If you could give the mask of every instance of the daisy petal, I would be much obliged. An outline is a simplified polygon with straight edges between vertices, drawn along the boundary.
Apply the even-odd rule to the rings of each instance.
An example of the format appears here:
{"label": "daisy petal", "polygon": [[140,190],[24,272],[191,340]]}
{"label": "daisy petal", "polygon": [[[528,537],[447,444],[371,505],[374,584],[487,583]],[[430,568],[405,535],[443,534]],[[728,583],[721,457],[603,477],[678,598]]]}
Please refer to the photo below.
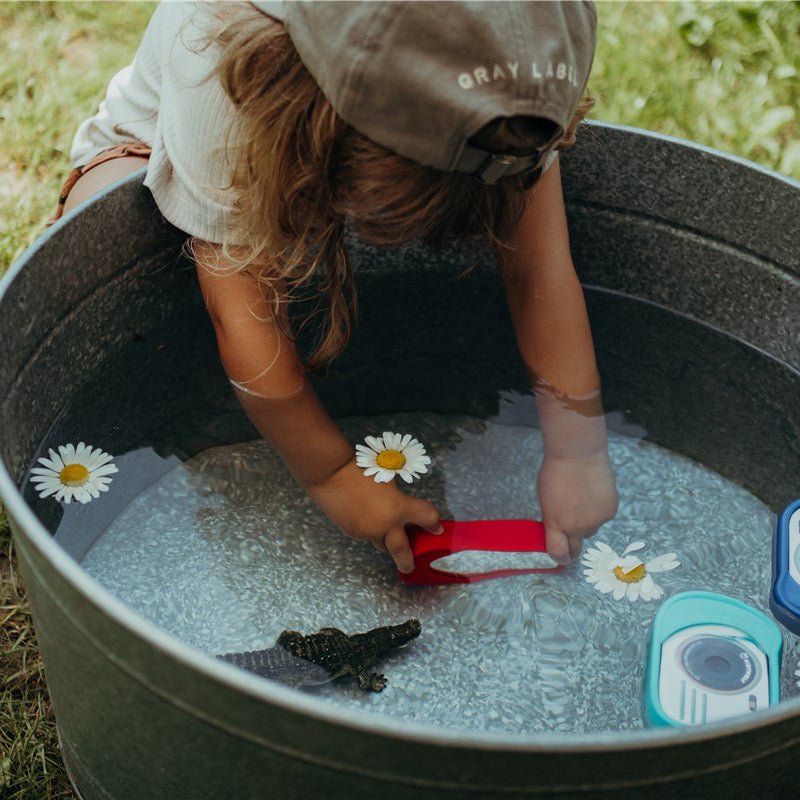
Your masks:
{"label": "daisy petal", "polygon": [[645,566],[647,571],[659,573],[673,569],[680,565],[680,562],[676,560],[676,553],[668,553],[656,557],[648,561]]}
{"label": "daisy petal", "polygon": [[115,474],[119,472],[118,468],[112,464],[106,464],[106,465],[99,467],[95,469],[91,470],[92,477],[100,478],[101,477],[110,475]]}
{"label": "daisy petal", "polygon": [[621,572],[626,575],[643,564],[636,556],[628,555],[623,558],[619,565]]}
{"label": "daisy petal", "polygon": [[585,551],[582,558],[589,561],[594,561],[604,556],[608,555],[608,553],[592,547]]}
{"label": "daisy petal", "polygon": [[[31,474],[35,476],[42,477],[42,476],[56,478],[56,480],[59,474],[52,469],[44,467],[35,467],[31,469]],[[35,478],[32,478],[33,481]]]}
{"label": "daisy petal", "polygon": [[77,499],[81,504],[85,504],[91,501],[92,498],[90,492],[84,487],[76,487],[74,493],[75,499]]}
{"label": "daisy petal", "polygon": [[605,591],[612,591],[619,583],[614,576],[607,573],[598,576],[596,581],[597,587]]}
{"label": "daisy petal", "polygon": [[[57,473],[63,468],[63,464],[59,467],[54,460],[49,459],[45,457],[40,457],[37,461],[45,466],[41,467],[34,468],[36,469],[46,469],[51,471]],[[59,461],[60,464],[60,458]]]}
{"label": "daisy petal", "polygon": [[113,460],[113,456],[107,453],[103,453],[98,447],[94,455],[90,459],[90,466],[96,468],[108,463]]}
{"label": "daisy petal", "polygon": [[646,545],[645,541],[637,540],[628,545],[623,552],[623,556],[627,555],[630,553],[643,549]]}
{"label": "daisy petal", "polygon": [[589,558],[587,553],[585,564],[599,570],[609,570],[618,565],[619,561],[618,557],[613,551],[610,553],[595,553],[593,557]]}
{"label": "daisy petal", "polygon": [[[60,457],[53,449],[49,449],[50,461],[47,465],[53,464],[53,468],[56,472],[60,472],[64,468],[65,464]],[[47,461],[44,459],[40,459],[42,462]]]}
{"label": "daisy petal", "polygon": [[385,449],[386,449],[384,445],[383,440],[377,437],[371,436],[366,436],[365,440],[370,447],[377,453]]}

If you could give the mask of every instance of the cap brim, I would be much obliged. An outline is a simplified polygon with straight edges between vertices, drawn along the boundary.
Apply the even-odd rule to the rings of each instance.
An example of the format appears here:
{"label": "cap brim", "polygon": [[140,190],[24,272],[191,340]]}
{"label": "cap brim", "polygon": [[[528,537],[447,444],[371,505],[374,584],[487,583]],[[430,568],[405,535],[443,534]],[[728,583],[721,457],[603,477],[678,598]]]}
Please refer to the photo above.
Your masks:
{"label": "cap brim", "polygon": [[254,2],[251,0],[251,5],[266,15],[283,22],[285,17],[285,3],[281,0],[259,0],[258,2]]}

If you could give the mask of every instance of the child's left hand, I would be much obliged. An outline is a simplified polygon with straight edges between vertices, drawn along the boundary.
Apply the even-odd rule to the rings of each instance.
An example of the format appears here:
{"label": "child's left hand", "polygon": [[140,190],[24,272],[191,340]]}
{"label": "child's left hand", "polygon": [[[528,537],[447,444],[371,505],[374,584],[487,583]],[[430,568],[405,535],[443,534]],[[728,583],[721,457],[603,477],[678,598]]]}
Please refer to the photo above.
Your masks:
{"label": "child's left hand", "polygon": [[579,556],[584,538],[592,536],[602,524],[613,518],[618,508],[618,497],[613,473],[607,451],[603,449],[593,453],[567,456],[545,456],[538,477],[538,492],[545,528],[548,554],[558,563],[566,564]]}

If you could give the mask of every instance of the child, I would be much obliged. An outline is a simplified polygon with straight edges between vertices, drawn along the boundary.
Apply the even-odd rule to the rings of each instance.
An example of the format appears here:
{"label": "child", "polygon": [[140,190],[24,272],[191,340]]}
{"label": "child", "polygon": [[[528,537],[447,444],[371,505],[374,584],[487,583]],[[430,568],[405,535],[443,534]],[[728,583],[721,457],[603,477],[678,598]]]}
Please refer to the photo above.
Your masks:
{"label": "child", "polygon": [[[344,220],[352,222],[363,241],[390,246],[418,239],[435,244],[452,237],[481,234],[494,244],[519,347],[536,393],[545,454],[537,484],[551,557],[564,564],[578,556],[582,541],[616,513],[617,496],[608,456],[597,369],[582,291],[571,260],[556,148],[573,143],[575,127],[591,103],[582,99],[594,52],[596,13],[590,2],[287,2],[284,3],[162,4],[156,9],[132,65],[114,76],[98,113],[80,126],[71,149],[76,169],[62,192],[61,207],[67,210],[113,180],[147,162],[146,183],[165,218],[187,233],[224,367],[251,421],[280,453],[292,474],[342,532],[387,551],[403,573],[414,567],[404,526],[414,524],[439,533],[439,512],[429,502],[403,494],[394,483],[376,483],[357,467],[353,450],[322,407],[309,382],[306,370],[329,363],[346,345],[356,306],[344,237]],[[315,276],[322,276],[328,320],[316,350],[302,363],[295,350],[287,305]]]}

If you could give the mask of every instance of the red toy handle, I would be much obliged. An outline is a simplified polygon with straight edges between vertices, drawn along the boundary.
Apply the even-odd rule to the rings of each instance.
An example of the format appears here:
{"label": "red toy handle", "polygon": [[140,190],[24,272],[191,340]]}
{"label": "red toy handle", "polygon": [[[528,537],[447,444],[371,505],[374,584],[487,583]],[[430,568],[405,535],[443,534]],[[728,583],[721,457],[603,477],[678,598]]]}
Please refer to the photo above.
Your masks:
{"label": "red toy handle", "polygon": [[557,572],[563,570],[563,566],[540,568],[507,569],[463,574],[440,570],[431,566],[432,562],[453,553],[469,550],[477,550],[503,552],[546,552],[545,529],[543,523],[531,520],[490,520],[468,521],[440,520],[444,530],[442,534],[434,535],[414,525],[406,526],[414,559],[414,570],[410,573],[398,573],[401,582],[412,585],[423,585],[469,583],[485,579],[543,572]]}

